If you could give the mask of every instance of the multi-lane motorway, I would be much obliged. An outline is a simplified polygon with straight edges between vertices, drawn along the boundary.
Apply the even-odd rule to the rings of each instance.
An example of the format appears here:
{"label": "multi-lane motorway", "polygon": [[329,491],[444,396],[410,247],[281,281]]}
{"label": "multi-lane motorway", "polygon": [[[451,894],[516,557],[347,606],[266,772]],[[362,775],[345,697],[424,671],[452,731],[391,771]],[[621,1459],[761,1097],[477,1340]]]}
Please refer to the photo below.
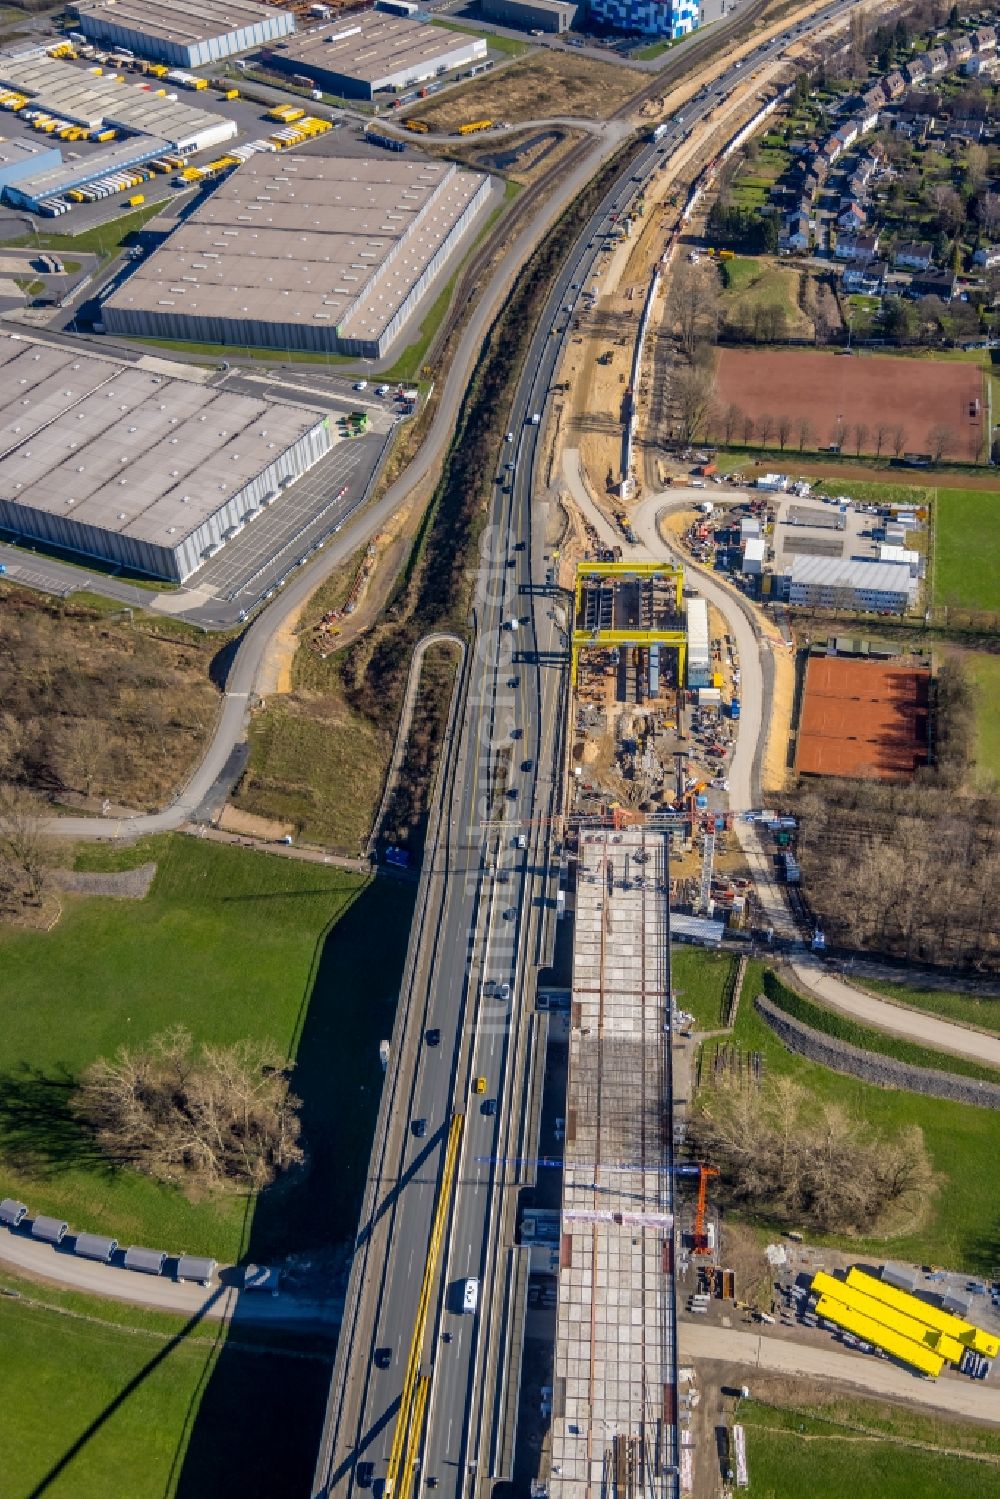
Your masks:
{"label": "multi-lane motorway", "polygon": [[[755,68],[848,8],[852,0],[840,0],[804,24],[772,40],[724,75],[671,122],[662,140],[642,147],[591,218],[557,278],[523,366],[480,560],[474,609],[474,638],[458,703],[460,726],[450,740],[438,820],[430,839],[392,1055],[314,1489],[317,1494],[355,1494],[384,1484],[415,1321],[449,1122],[456,1111],[466,1118],[441,1268],[423,1341],[421,1368],[433,1377],[418,1482],[455,1496],[470,1493],[490,1476],[497,1352],[493,1341],[504,1322],[504,1245],[516,1168],[484,1164],[490,1158],[531,1155],[532,1142],[522,1139],[529,1017],[534,1005],[534,976],[549,954],[553,919],[552,818],[559,812],[566,682],[566,647],[548,588],[545,508],[531,505],[548,397],[572,319],[564,316],[588,282],[610,226],[688,131]],[[480,1281],[479,1311],[473,1316],[460,1312],[461,1285],[469,1275]],[[510,999],[494,998],[493,984],[510,984]],[[485,1094],[473,1092],[477,1077],[485,1078]]]}

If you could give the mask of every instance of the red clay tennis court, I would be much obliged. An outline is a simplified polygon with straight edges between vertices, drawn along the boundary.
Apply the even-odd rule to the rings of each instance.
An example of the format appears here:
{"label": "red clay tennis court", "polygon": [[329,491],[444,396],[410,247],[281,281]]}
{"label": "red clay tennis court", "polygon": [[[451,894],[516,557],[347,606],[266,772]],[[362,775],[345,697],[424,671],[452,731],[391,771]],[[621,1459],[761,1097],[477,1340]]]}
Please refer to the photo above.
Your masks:
{"label": "red clay tennis court", "polygon": [[925,669],[899,666],[883,662],[835,657],[811,657],[808,663],[797,742],[796,769],[803,774],[902,780],[927,761],[928,713],[930,673]]}
{"label": "red clay tennis court", "polygon": [[806,447],[824,447],[842,437],[844,452],[855,453],[857,424],[864,426],[862,453],[876,452],[878,428],[882,429],[881,455],[892,456],[896,446],[910,453],[930,453],[935,446],[935,428],[948,428],[944,456],[972,462],[982,455],[985,437],[984,371],[978,364],[933,359],[866,355],[846,357],[832,352],[808,350],[763,350],[728,348],[719,350],[716,395],[720,407],[736,406],[757,424],[765,414],[772,420],[768,446],[777,447],[777,426],[783,418],[790,424],[787,444],[794,452],[799,444],[799,423],[805,418],[810,424]]}

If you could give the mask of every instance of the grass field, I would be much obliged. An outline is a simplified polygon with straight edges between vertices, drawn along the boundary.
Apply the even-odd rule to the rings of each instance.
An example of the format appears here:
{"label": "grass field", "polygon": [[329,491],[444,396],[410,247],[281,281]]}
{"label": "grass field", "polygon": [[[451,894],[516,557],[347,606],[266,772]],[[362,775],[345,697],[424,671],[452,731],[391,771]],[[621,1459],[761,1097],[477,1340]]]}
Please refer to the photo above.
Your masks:
{"label": "grass field", "polygon": [[887,1056],[915,1067],[946,1070],[956,1074],[994,1083],[1000,1082],[1000,1075],[995,1069],[964,1057],[952,1056],[860,1024],[841,1014],[828,1009],[792,991],[773,974],[767,973],[765,977],[765,994],[789,1015],[815,1030],[845,1042],[866,1052]]}
{"label": "grass field", "polygon": [[[799,308],[798,302],[799,272],[786,266],[746,257],[737,257],[724,263],[725,290],[720,303],[724,321],[735,327],[752,327],[754,319],[760,309],[773,307],[781,309],[786,318],[785,329],[789,335],[809,337],[813,331],[812,325]],[[767,185],[759,190],[766,197]]]}
{"label": "grass field", "polygon": [[897,1412],[895,1408],[856,1398],[847,1401],[832,1399],[827,1406],[772,1404],[753,1398],[739,1401],[736,1416],[746,1429],[750,1495],[778,1499],[844,1499],[878,1499],[905,1494],[908,1499],[994,1499],[1000,1490],[1000,1443],[997,1433],[981,1427],[942,1420],[921,1412]]}
{"label": "grass field", "polygon": [[160,200],[76,234],[39,232],[11,239],[3,242],[12,247],[28,247],[42,250],[88,252],[108,256],[114,253],[134,234],[166,206],[165,201]]}
{"label": "grass field", "polygon": [[[336,1240],[352,1232],[381,1080],[376,1046],[391,1024],[412,902],[408,888],[380,882],[368,887],[351,873],[178,836],[147,841],[131,854],[158,860],[158,877],[144,902],[71,898],[61,922],[48,934],[4,931],[0,936],[5,1018],[0,1031],[0,1181],[4,1194],[21,1197],[32,1210],[64,1216],[75,1228],[111,1233],[122,1240],[235,1258],[248,1246],[260,1254]],[[302,1098],[309,1171],[253,1204],[237,1195],[195,1202],[134,1172],[108,1170],[70,1116],[67,1097],[76,1073],[98,1056],[112,1054],[123,1043],[138,1044],[175,1022],[185,1024],[198,1039],[220,1042],[254,1036],[270,1038],[297,1060],[292,1086]]]}
{"label": "grass field", "polygon": [[817,480],[814,487],[817,492],[823,494],[843,494],[862,503],[889,503],[917,508],[928,505],[937,491],[932,488],[911,485],[902,480],[898,484],[888,481],[884,483],[852,480],[848,475],[842,479],[825,478]]}
{"label": "grass field", "polygon": [[[134,1499],[199,1499],[260,1493],[260,1474],[267,1472],[267,1494],[279,1499],[307,1492],[329,1370],[330,1349],[308,1344],[287,1348],[260,1337],[249,1347],[217,1327],[160,1316],[154,1328],[146,1314],[125,1309],[131,1326],[104,1321],[104,1304],[80,1296],[72,1311],[45,1304],[48,1296],[23,1282],[16,1286],[21,1300],[0,1299],[0,1440],[4,1453],[3,1493],[13,1499],[101,1499],[113,1492]],[[204,1428],[208,1421],[219,1422],[211,1442]],[[264,1398],[268,1420],[253,1417]]]}
{"label": "grass field", "polygon": [[980,999],[964,993],[923,989],[888,982],[866,979],[861,987],[883,995],[902,1005],[908,1005],[944,1018],[1000,1034],[1000,997]]}
{"label": "grass field", "polygon": [[718,1029],[722,1024],[722,1008],[726,987],[737,961],[732,954],[712,952],[702,948],[684,945],[674,945],[671,949],[672,985],[678,1007],[694,1015],[698,1031]]}
{"label": "grass field", "polygon": [[934,584],[934,603],[939,608],[964,607],[974,610],[1000,613],[1000,528],[996,523],[997,495],[986,491],[943,488],[937,491]]}
{"label": "grass field", "polygon": [[982,652],[972,652],[963,657],[965,666],[976,686],[976,761],[979,771],[1000,781],[1000,656]]}
{"label": "grass field", "polygon": [[765,988],[762,964],[751,962],[732,1040],[745,1051],[761,1051],[767,1074],[792,1075],[811,1091],[819,1104],[829,1102],[843,1107],[850,1115],[867,1121],[875,1131],[893,1136],[908,1125],[919,1125],[937,1177],[937,1189],[904,1232],[890,1239],[829,1240],[861,1252],[889,1253],[901,1259],[936,1263],[988,1274],[1000,1257],[1000,1226],[993,1187],[996,1157],[1000,1151],[1000,1116],[994,1111],[867,1085],[789,1053],[745,1000]]}
{"label": "grass field", "polygon": [[481,37],[487,41],[489,49],[494,52],[499,52],[511,57],[521,56],[530,49],[530,44],[513,38],[501,36],[491,32],[480,31],[479,29],[443,19],[433,19],[430,24],[474,37]]}

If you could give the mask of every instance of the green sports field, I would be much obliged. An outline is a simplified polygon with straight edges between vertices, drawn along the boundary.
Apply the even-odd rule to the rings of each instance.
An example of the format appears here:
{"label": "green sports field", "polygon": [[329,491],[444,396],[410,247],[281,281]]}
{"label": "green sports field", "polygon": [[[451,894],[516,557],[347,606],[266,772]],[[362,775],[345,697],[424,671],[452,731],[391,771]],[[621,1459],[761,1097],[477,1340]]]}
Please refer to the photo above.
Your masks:
{"label": "green sports field", "polygon": [[960,609],[1000,615],[1000,495],[985,490],[938,489],[935,507],[935,547],[933,597],[937,609]]}

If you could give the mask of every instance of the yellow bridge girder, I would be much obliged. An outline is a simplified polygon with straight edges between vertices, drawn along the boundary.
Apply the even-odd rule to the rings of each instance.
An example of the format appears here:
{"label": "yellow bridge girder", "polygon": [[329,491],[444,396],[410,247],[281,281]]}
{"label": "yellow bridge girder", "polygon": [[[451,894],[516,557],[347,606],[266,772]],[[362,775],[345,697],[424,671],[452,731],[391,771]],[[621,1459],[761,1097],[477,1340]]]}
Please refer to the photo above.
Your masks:
{"label": "yellow bridge girder", "polygon": [[390,1454],[384,1490],[385,1499],[407,1499],[412,1485],[413,1467],[419,1452],[423,1420],[430,1388],[430,1376],[419,1376],[428,1314],[439,1268],[445,1228],[465,1115],[456,1113],[452,1118],[445,1150],[443,1170],[433,1221],[399,1409]]}
{"label": "yellow bridge girder", "polygon": [[581,649],[608,648],[627,646],[647,647],[653,644],[662,644],[676,649],[678,654],[678,682],[683,681],[686,655],[686,634],[684,630],[607,630],[595,631],[575,630],[572,637],[572,656],[571,677],[572,685],[576,686],[578,671],[578,660]]}
{"label": "yellow bridge girder", "polygon": [[662,576],[673,584],[675,608],[679,614],[682,608],[683,592],[683,565],[671,562],[582,562],[577,564],[575,592],[575,611],[574,618],[578,618],[581,604],[584,579],[598,577],[625,578],[629,577],[646,578]]}

